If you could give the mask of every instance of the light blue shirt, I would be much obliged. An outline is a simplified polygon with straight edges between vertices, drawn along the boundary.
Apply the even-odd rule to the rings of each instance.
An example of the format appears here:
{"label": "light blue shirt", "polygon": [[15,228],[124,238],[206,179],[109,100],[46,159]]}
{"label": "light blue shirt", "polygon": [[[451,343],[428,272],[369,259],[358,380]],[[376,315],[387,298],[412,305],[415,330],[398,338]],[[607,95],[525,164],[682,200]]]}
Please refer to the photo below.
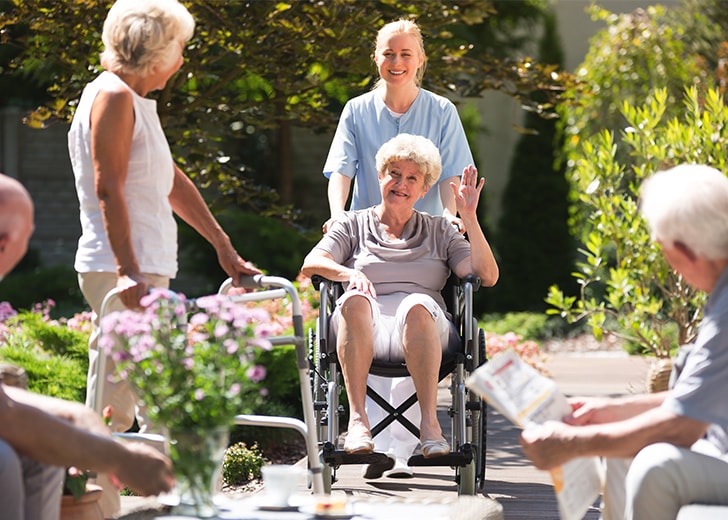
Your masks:
{"label": "light blue shirt", "polygon": [[442,172],[438,183],[430,188],[427,194],[414,205],[415,209],[433,215],[442,215],[443,207],[439,192],[439,183],[461,176],[464,168],[474,163],[459,115],[453,103],[446,98],[420,88],[419,94],[407,112],[398,118],[393,116],[385,104],[378,89],[348,100],[342,112],[323,171],[328,179],[334,171],[354,179],[351,210],[364,209],[381,203],[381,193],[376,169],[375,158],[378,149],[386,142],[400,133],[407,133],[424,136],[431,140],[439,150],[442,158]]}

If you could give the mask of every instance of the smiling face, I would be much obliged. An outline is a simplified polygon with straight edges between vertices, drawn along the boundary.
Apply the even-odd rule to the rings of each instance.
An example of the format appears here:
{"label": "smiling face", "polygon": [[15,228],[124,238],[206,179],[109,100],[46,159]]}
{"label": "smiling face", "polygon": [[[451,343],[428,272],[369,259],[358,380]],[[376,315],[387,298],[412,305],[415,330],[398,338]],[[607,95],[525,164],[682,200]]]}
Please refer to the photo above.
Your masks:
{"label": "smiling face", "polygon": [[417,84],[417,70],[424,65],[424,57],[421,52],[419,44],[416,38],[406,33],[396,33],[388,37],[376,51],[375,60],[381,78],[388,83],[393,84],[413,83]]}
{"label": "smiling face", "polygon": [[408,160],[397,160],[387,165],[379,176],[380,185],[382,196],[383,204],[393,207],[403,206],[411,209],[417,201],[425,195],[427,191],[425,183],[425,176],[421,173],[417,164]]}

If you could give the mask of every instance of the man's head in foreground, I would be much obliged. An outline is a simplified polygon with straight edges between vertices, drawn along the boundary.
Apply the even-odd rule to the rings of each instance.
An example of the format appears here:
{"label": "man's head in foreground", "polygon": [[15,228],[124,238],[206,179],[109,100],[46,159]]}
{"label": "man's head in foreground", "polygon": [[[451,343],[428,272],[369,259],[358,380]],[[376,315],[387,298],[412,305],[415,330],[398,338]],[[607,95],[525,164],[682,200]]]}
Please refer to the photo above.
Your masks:
{"label": "man's head in foreground", "polygon": [[0,279],[10,272],[26,253],[29,241],[33,231],[34,212],[33,205],[30,195],[19,181],[0,173]]}

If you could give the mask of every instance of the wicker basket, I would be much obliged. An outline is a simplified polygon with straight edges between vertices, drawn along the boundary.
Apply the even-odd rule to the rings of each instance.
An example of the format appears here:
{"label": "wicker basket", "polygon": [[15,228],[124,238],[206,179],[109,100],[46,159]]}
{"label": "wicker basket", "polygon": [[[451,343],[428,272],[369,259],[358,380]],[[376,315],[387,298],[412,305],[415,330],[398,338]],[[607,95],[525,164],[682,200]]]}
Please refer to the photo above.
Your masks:
{"label": "wicker basket", "polygon": [[654,393],[661,392],[667,390],[673,364],[671,358],[656,358],[652,363],[648,372],[646,384],[649,392]]}

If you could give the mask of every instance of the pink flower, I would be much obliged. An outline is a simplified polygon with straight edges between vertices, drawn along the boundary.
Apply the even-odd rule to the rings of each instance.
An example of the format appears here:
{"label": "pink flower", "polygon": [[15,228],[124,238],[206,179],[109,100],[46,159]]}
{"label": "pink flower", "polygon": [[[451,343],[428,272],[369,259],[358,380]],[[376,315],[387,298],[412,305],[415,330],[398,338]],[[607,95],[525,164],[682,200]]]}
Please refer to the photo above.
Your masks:
{"label": "pink flower", "polygon": [[265,367],[261,365],[256,365],[249,368],[246,372],[246,376],[252,381],[256,383],[260,382],[266,377],[267,373]]}

